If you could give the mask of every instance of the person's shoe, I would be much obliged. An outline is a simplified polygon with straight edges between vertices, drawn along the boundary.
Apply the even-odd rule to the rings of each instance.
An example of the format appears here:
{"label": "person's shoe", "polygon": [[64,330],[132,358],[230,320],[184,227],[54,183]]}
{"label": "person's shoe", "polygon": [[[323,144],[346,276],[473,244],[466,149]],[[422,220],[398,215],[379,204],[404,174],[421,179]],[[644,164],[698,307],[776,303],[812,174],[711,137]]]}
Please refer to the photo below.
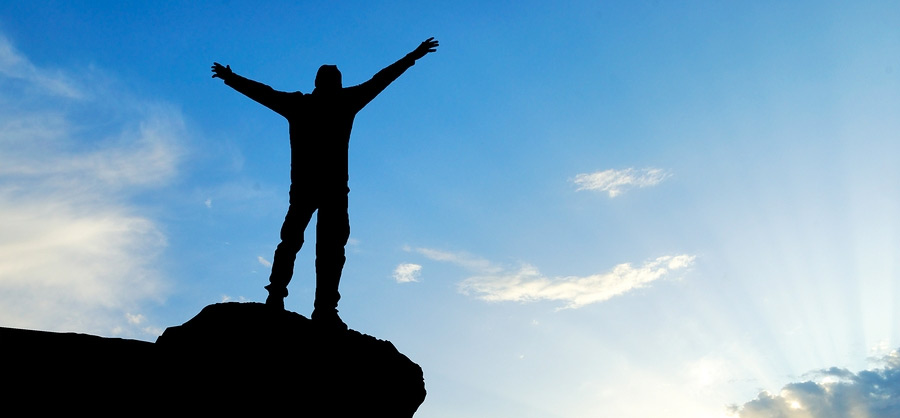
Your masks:
{"label": "person's shoe", "polygon": [[284,299],[287,295],[287,289],[281,288],[274,288],[271,284],[264,287],[270,292],[268,296],[265,303],[267,307],[269,307],[273,309],[284,310]]}
{"label": "person's shoe", "polygon": [[284,298],[282,297],[276,296],[270,293],[265,302],[266,306],[272,309],[279,310],[284,310]]}
{"label": "person's shoe", "polygon": [[337,309],[315,309],[311,316],[312,321],[316,324],[329,329],[334,330],[346,331],[348,328],[346,324],[339,318]]}

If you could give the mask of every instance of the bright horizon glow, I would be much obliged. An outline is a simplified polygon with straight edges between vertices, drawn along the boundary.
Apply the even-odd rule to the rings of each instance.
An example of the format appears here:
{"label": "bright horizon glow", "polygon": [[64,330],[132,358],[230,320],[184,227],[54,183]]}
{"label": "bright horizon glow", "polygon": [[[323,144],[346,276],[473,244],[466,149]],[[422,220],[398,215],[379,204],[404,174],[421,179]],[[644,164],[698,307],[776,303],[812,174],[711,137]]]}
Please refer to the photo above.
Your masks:
{"label": "bright horizon glow", "polygon": [[[353,329],[387,340],[424,368],[428,397],[415,417],[711,417],[804,416],[839,399],[878,418],[897,412],[883,397],[897,395],[900,279],[900,6],[882,0],[863,4],[756,2],[747,4],[630,2],[523,3],[514,8],[476,3],[289,2],[208,4],[0,3],[0,326],[87,333],[152,341],[167,327],[184,323],[207,305],[224,301],[261,301],[287,203],[289,162],[287,122],[209,76],[213,60],[280,90],[309,92],[319,64],[338,64],[346,85],[360,83],[432,35],[441,42],[437,52],[421,60],[357,115],[350,144],[351,234],[341,289],[340,315]],[[312,310],[314,226],[310,225],[285,305],[306,316]]]}

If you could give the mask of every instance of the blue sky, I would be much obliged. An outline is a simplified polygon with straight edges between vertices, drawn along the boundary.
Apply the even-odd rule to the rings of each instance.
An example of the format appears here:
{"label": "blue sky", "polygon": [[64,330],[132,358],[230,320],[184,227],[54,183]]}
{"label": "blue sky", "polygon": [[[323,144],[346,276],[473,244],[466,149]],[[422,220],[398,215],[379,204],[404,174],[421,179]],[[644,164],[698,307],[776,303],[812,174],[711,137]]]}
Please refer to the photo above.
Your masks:
{"label": "blue sky", "polygon": [[[181,324],[213,302],[264,300],[269,265],[287,205],[289,150],[286,120],[213,79],[209,70],[213,60],[280,90],[309,92],[320,64],[338,64],[346,85],[361,83],[432,35],[441,43],[357,115],[350,146],[351,236],[341,289],[341,315],[351,328],[389,341],[423,367],[429,394],[416,417],[696,417],[851,416],[841,405],[858,406],[877,418],[898,412],[886,399],[900,395],[898,303],[900,183],[900,6],[890,2],[493,2],[230,2],[0,2],[0,326],[76,332],[153,341],[166,327]],[[313,306],[312,229],[297,265],[286,308],[308,316]]]}

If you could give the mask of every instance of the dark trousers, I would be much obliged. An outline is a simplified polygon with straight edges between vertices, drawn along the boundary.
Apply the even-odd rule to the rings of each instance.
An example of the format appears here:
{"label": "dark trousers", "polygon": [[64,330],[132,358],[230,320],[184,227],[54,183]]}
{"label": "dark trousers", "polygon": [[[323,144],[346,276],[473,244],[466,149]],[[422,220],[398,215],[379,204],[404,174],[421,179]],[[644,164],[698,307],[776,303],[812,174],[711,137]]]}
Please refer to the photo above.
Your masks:
{"label": "dark trousers", "polygon": [[271,271],[269,290],[270,294],[286,296],[288,284],[292,278],[296,256],[304,243],[304,232],[309,223],[314,212],[318,210],[316,230],[316,283],[315,308],[327,309],[336,307],[340,296],[338,288],[343,266],[346,260],[345,253],[345,246],[349,238],[350,231],[348,211],[348,197],[349,189],[344,185],[333,187],[321,187],[306,189],[292,185],[290,192],[290,204],[280,233],[281,241],[276,248]]}

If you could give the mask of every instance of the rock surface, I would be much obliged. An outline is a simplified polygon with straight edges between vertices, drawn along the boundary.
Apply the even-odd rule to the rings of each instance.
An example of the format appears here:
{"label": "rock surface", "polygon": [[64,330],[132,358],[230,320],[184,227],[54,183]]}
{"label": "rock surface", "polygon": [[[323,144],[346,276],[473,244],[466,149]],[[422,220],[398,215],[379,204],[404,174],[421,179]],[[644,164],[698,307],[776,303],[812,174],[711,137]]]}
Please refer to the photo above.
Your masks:
{"label": "rock surface", "polygon": [[182,325],[168,328],[155,343],[93,336],[0,328],[0,353],[5,364],[2,380],[11,390],[4,407],[23,406],[35,412],[89,411],[93,413],[139,411],[147,413],[249,413],[255,415],[272,413],[302,417],[411,417],[426,397],[422,370],[388,342],[351,330],[324,329],[297,313],[273,310],[260,303],[231,303],[208,305],[196,316]]}

